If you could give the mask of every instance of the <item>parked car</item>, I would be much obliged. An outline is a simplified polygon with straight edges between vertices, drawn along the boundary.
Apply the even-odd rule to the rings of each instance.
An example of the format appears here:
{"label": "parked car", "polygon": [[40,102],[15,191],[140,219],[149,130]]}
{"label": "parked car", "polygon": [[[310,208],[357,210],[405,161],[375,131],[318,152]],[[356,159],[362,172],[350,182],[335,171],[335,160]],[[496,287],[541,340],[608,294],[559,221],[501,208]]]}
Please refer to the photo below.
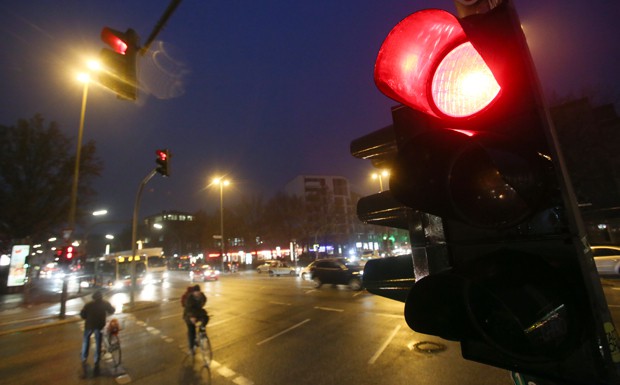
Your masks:
{"label": "parked car", "polygon": [[316,260],[311,268],[311,277],[314,282],[315,287],[319,288],[324,284],[347,285],[353,290],[357,291],[363,289],[363,282],[362,277],[363,273],[363,269],[359,264],[347,263],[345,259],[339,258],[330,258],[328,259],[324,259]]}
{"label": "parked car", "polygon": [[614,246],[592,246],[592,250],[595,264],[599,275],[603,275],[610,276],[610,275],[619,276],[620,274],[620,247]]}
{"label": "parked car", "polygon": [[208,265],[204,265],[193,269],[189,272],[191,282],[202,281],[202,282],[209,281],[214,281],[219,279],[219,272],[212,267]]}
{"label": "parked car", "polygon": [[296,273],[294,268],[281,261],[270,261],[262,265],[257,268],[257,272],[261,273],[267,272],[270,276],[277,275],[275,276],[286,275],[295,275]]}

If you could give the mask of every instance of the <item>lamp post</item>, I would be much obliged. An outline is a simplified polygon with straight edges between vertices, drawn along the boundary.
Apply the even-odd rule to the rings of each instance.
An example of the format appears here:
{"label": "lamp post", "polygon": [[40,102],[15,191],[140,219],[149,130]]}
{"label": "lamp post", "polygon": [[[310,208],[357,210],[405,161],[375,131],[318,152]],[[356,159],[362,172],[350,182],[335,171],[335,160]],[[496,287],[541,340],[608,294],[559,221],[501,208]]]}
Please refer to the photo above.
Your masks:
{"label": "lamp post", "polygon": [[[78,74],[78,80],[84,84],[78,133],[76,155],[71,193],[70,198],[70,204],[68,222],[68,231],[65,233],[67,237],[66,240],[68,243],[75,228],[76,217],[77,197],[81,152],[85,116],[85,114],[90,76],[87,74]],[[64,318],[65,316],[67,295],[67,281],[66,276],[63,280],[61,297],[60,318]],[[99,65],[95,62],[89,62],[89,68],[96,69]]]}
{"label": "lamp post", "polygon": [[224,179],[221,177],[217,177],[213,179],[213,184],[219,185],[220,193],[220,235],[221,239],[220,240],[220,244],[221,248],[220,253],[222,267],[222,271],[224,271],[224,258],[225,248],[224,225],[223,201],[223,187],[229,185],[230,183],[229,181]]}
{"label": "lamp post", "polygon": [[389,177],[390,173],[389,170],[381,170],[380,172],[372,174],[372,179],[377,179],[379,180],[380,192],[383,192],[383,177]]}

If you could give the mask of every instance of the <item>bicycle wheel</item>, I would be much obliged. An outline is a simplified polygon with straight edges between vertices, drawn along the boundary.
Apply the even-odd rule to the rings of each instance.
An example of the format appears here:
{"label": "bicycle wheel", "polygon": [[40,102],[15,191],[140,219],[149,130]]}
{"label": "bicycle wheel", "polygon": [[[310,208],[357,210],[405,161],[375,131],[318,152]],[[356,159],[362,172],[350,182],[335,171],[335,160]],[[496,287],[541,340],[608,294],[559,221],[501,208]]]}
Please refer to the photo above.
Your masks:
{"label": "bicycle wheel", "polygon": [[113,363],[115,368],[119,366],[121,362],[121,348],[120,341],[118,337],[118,335],[114,334],[109,336],[109,341],[108,352],[111,354]]}
{"label": "bicycle wheel", "polygon": [[202,334],[202,332],[199,339],[199,349],[200,349],[203,360],[205,366],[210,366],[210,365],[212,358],[212,353],[210,341],[206,333]]}

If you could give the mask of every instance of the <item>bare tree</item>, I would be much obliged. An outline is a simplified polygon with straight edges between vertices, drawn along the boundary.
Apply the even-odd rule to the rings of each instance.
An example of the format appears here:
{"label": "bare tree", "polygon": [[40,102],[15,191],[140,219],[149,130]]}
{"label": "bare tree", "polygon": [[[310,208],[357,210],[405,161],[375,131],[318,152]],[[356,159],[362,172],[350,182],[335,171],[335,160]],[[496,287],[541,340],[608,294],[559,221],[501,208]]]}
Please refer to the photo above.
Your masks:
{"label": "bare tree", "polygon": [[[29,238],[36,241],[48,236],[54,231],[59,229],[68,219],[70,197],[75,159],[75,145],[60,130],[56,123],[52,122],[45,126],[43,117],[38,114],[29,120],[19,119],[16,126],[0,126],[0,203],[0,237],[5,240]],[[96,194],[91,185],[94,178],[100,175],[103,163],[96,156],[96,147],[93,141],[82,146],[78,195],[78,219],[83,215],[79,209],[89,203]]]}

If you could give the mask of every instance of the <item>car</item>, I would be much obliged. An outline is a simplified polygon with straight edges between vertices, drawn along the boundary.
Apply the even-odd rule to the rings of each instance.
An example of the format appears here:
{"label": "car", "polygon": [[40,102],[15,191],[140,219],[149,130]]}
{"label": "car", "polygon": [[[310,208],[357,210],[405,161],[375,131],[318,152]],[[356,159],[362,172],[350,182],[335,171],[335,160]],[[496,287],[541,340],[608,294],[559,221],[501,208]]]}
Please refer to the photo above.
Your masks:
{"label": "car", "polygon": [[267,273],[270,269],[277,261],[266,261],[261,265],[259,265],[256,269],[257,272],[260,273]]}
{"label": "car", "polygon": [[191,282],[202,281],[202,282],[209,281],[215,281],[219,279],[219,272],[209,265],[205,265],[192,269],[189,274]]}
{"label": "car", "polygon": [[300,276],[302,280],[311,280],[311,273],[312,269],[316,262],[317,261],[314,261],[312,262],[302,269],[299,275]]}
{"label": "car", "polygon": [[591,246],[596,267],[599,275],[612,276],[620,276],[620,247],[614,246]]}
{"label": "car", "polygon": [[353,290],[358,291],[363,289],[363,269],[360,265],[353,263],[348,263],[344,258],[328,258],[324,259],[316,260],[311,269],[311,278],[313,281],[316,288],[320,288],[324,284],[347,285]]}
{"label": "car", "polygon": [[284,262],[280,261],[269,261],[264,264],[256,268],[258,273],[267,273],[271,276],[276,275],[276,276],[285,275],[296,275],[296,271],[293,267],[289,266]]}

